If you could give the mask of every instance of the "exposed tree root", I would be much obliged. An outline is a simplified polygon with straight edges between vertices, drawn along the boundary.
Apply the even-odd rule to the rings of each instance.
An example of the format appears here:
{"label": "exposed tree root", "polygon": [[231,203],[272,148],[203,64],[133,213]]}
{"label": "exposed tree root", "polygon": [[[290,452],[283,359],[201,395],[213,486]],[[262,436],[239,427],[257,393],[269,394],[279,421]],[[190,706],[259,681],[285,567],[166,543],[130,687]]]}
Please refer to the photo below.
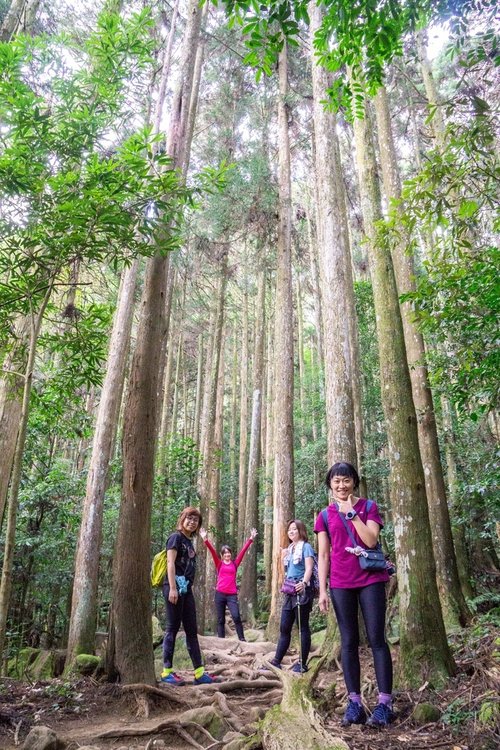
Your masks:
{"label": "exposed tree root", "polygon": [[267,712],[263,720],[261,728],[261,737],[264,750],[328,750],[349,750],[348,746],[343,740],[328,733],[319,714],[315,709],[311,696],[311,681],[316,679],[320,664],[309,675],[297,676],[291,673],[282,672],[278,675],[283,685],[283,701]]}

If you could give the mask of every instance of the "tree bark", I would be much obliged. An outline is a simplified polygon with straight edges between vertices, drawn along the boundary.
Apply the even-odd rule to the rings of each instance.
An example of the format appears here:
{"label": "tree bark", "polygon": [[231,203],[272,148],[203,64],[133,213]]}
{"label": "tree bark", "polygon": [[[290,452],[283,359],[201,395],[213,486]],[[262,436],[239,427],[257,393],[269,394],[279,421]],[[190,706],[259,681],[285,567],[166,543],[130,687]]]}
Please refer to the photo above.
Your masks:
{"label": "tree bark", "polygon": [[[261,270],[259,276],[257,297],[255,347],[253,381],[253,400],[250,439],[246,501],[246,509],[243,538],[247,537],[251,529],[258,527],[258,497],[259,481],[258,472],[260,463],[261,447],[260,437],[261,427],[262,397],[265,317],[265,293],[266,277],[265,270]],[[257,546],[255,542],[250,547],[247,553],[242,575],[240,598],[242,616],[246,619],[254,617],[257,605]]]}
{"label": "tree bark", "polygon": [[278,159],[279,208],[277,254],[275,323],[274,416],[274,454],[272,586],[270,615],[268,625],[268,636],[276,635],[278,627],[279,605],[279,582],[282,574],[281,549],[286,544],[286,524],[294,515],[294,494],[293,409],[294,373],[292,262],[291,251],[291,182],[289,128],[288,120],[289,106],[287,102],[288,86],[287,61],[287,47],[285,43],[279,56],[278,69],[279,86],[278,121],[279,154]]}
{"label": "tree bark", "polygon": [[[144,682],[152,685],[155,679],[153,660],[150,608],[150,525],[154,463],[158,422],[161,367],[159,357],[165,326],[165,304],[168,264],[167,258],[158,255],[147,260],[143,295],[141,301],[136,349],[133,356],[130,379],[124,412],[123,457],[123,486],[113,573],[112,632],[110,642],[114,648],[114,665],[124,683]],[[200,27],[201,10],[196,0],[192,0],[189,5],[183,43],[183,59],[180,66],[181,76],[172,103],[167,152],[177,167],[183,164],[186,150],[186,127],[190,103],[195,59]]]}
{"label": "tree bark", "polygon": [[52,292],[54,280],[50,279],[47,291],[38,311],[30,315],[29,345],[28,349],[21,410],[19,420],[17,440],[13,459],[12,476],[7,511],[3,565],[0,586],[0,659],[2,658],[5,642],[7,621],[12,585],[12,574],[14,554],[16,525],[24,449],[26,438],[29,413],[29,406],[35,362],[36,348],[44,314]]}
{"label": "tree bark", "polygon": [[[408,301],[400,304],[406,352],[409,368],[413,399],[416,411],[419,446],[424,472],[427,501],[433,522],[431,528],[439,594],[445,623],[449,628],[466,624],[470,616],[460,585],[455,555],[443,473],[441,462],[433,401],[426,363],[426,354],[423,337],[413,320],[413,311]],[[383,183],[388,204],[393,200],[401,200],[401,185],[390,117],[388,98],[385,87],[380,87],[375,98],[375,106]],[[413,257],[408,252],[409,236],[402,230],[400,246],[392,249],[392,258],[399,296],[416,289]],[[405,209],[400,205],[397,211],[401,212]]]}
{"label": "tree bark", "polygon": [[241,546],[243,540],[245,517],[247,477],[248,419],[248,301],[247,280],[245,275],[245,287],[243,292],[242,329],[242,334],[240,356],[240,406],[239,429],[239,473],[238,496],[238,522],[237,545]]}
{"label": "tree bark", "polygon": [[354,128],[357,166],[365,232],[368,236],[369,258],[374,297],[380,365],[381,391],[389,448],[391,503],[393,512],[400,601],[400,644],[399,677],[402,684],[416,686],[429,679],[436,684],[443,682],[453,671],[454,665],[448,645],[437,591],[435,562],[431,554],[432,542],[428,509],[425,493],[425,479],[419,449],[415,408],[413,402],[396,284],[390,252],[383,243],[377,243],[375,221],[382,217],[378,179],[370,125],[366,115],[364,119],[354,119]]}
{"label": "tree bark", "polygon": [[[353,375],[351,345],[355,322],[354,294],[347,219],[335,114],[325,109],[323,102],[327,90],[331,85],[331,77],[325,69],[317,65],[313,55],[312,75],[313,91],[313,113],[315,152],[315,167],[318,203],[317,207],[318,227],[317,236],[321,294],[322,327],[324,332],[328,332],[328,344],[324,348],[325,401],[329,465],[339,460],[344,460],[358,466],[355,431],[354,406],[352,385]],[[324,11],[312,0],[308,5],[311,22],[311,49],[316,30],[321,26]]]}
{"label": "tree bark", "polygon": [[66,668],[70,667],[75,657],[81,653],[94,654],[97,610],[97,600],[99,561],[102,536],[102,519],[109,464],[113,451],[122,396],[132,323],[139,261],[135,259],[129,268],[123,270],[110,340],[106,372],[102,388],[94,432],[92,453],[87,478],[86,493],[82,510],[82,517],[76,554],[71,613],[66,660]]}
{"label": "tree bark", "polygon": [[11,5],[4,18],[0,31],[0,41],[7,42],[15,36],[22,33],[27,34],[31,34],[33,25],[40,2],[40,0],[12,0]]}

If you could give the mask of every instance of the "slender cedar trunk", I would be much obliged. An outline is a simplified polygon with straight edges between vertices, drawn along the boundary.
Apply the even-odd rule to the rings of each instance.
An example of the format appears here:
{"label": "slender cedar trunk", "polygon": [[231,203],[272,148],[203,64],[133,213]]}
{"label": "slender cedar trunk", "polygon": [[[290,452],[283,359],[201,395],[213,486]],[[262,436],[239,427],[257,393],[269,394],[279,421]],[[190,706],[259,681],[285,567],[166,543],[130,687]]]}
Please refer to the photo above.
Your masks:
{"label": "slender cedar trunk", "polygon": [[229,507],[229,536],[230,540],[229,544],[232,546],[237,546],[237,511],[235,499],[235,495],[237,491],[236,456],[237,403],[238,367],[238,348],[239,342],[237,336],[236,326],[234,324],[233,329],[233,352],[231,368],[231,395],[230,418],[229,455],[230,494]]}
{"label": "slender cedar trunk", "polygon": [[[262,395],[264,356],[265,302],[266,270],[261,270],[259,275],[257,299],[255,345],[253,383],[253,394],[251,428],[250,439],[246,509],[244,529],[244,539],[248,536],[251,529],[258,527],[258,494],[259,487],[258,472],[260,463],[261,447],[260,433],[261,429]],[[242,616],[246,619],[253,619],[257,604],[257,548],[254,542],[248,551],[243,569],[240,597]]]}
{"label": "slender cedar trunk", "polygon": [[[160,448],[164,447],[169,427],[170,408],[172,377],[174,343],[173,338],[168,336],[170,329],[176,325],[172,319],[175,318],[175,309],[171,309],[177,284],[177,273],[176,269],[171,269],[169,264],[166,296],[165,303],[165,334],[162,341],[160,357],[161,372],[160,376],[162,399],[158,443]],[[162,452],[160,450],[160,472],[164,469]]]}
{"label": "slender cedar trunk", "polygon": [[[210,484],[208,498],[208,511],[207,522],[209,529],[216,529],[216,535],[223,526],[222,511],[220,503],[221,457],[223,442],[223,428],[224,422],[223,417],[225,376],[224,371],[224,331],[222,331],[220,347],[220,356],[216,387],[216,399],[214,428],[212,448]],[[216,633],[216,615],[212,597],[212,593],[206,596],[204,630]],[[214,592],[216,587],[217,573],[210,554],[205,555],[206,575],[204,588],[206,592]],[[220,544],[222,540],[219,536],[217,540]]]}
{"label": "slender cedar trunk", "polygon": [[200,414],[203,379],[203,335],[200,333],[198,337],[197,375],[196,386],[194,418],[192,439],[196,447],[198,445],[200,426]]}
{"label": "slender cedar trunk", "polygon": [[461,518],[463,514],[460,511],[460,494],[458,476],[458,470],[455,457],[455,438],[453,420],[453,408],[449,400],[441,396],[442,425],[444,438],[444,448],[446,461],[447,479],[450,504],[455,523],[452,528],[458,571],[462,590],[467,599],[472,599],[474,595],[467,545],[466,528]]}
{"label": "slender cedar trunk", "polygon": [[31,34],[33,26],[40,3],[40,0],[12,0],[10,7],[4,18],[0,31],[0,42],[7,42],[19,33]]}
{"label": "slender cedar trunk", "polygon": [[[150,609],[151,601],[149,573],[150,561],[150,525],[155,452],[160,402],[159,395],[161,379],[160,351],[165,327],[165,300],[167,288],[168,260],[158,255],[147,260],[136,347],[133,357],[124,413],[123,446],[123,485],[114,562],[110,648],[108,652],[121,679],[125,683],[142,682],[151,684],[155,681],[153,659]],[[187,13],[187,20],[183,43],[183,59],[180,66],[181,77],[173,99],[167,150],[176,167],[183,165],[186,149],[186,128],[190,102],[195,58],[200,26],[201,10],[196,0],[191,1]]]}
{"label": "slender cedar trunk", "polygon": [[[210,376],[213,369],[214,346],[216,327],[216,308],[212,308],[210,312],[209,332],[206,350],[206,358],[201,415],[201,419],[199,449],[201,456],[205,458],[208,429],[210,405],[213,394],[213,383]],[[204,472],[203,464],[200,468],[198,487],[200,494],[203,492]]]}
{"label": "slender cedar trunk", "polygon": [[272,321],[270,320],[268,325],[267,340],[266,377],[266,402],[265,406],[266,416],[266,433],[264,474],[265,478],[265,493],[263,522],[264,540],[264,564],[266,593],[270,594],[272,586],[272,554],[273,532],[273,458],[274,432],[273,403],[274,399],[273,386],[273,352],[274,342]]}
{"label": "slender cedar trunk", "polygon": [[319,354],[318,361],[318,372],[322,371],[323,367],[323,353],[322,316],[321,291],[320,293],[317,248],[317,236],[310,216],[311,210],[309,210],[307,218],[308,238],[310,262],[311,280],[313,289],[314,311],[314,318],[317,346]]}
{"label": "slender cedar trunk", "polygon": [[286,524],[294,515],[294,496],[293,411],[294,375],[292,263],[291,250],[291,180],[289,130],[288,119],[289,115],[287,61],[287,48],[286,42],[279,56],[278,68],[279,88],[278,113],[278,128],[279,148],[278,163],[279,209],[277,255],[275,321],[274,418],[274,453],[272,591],[268,633],[271,638],[277,633],[279,611],[279,582],[282,575],[281,550],[287,543]]}
{"label": "slender cedar trunk", "polygon": [[248,418],[248,314],[248,301],[247,280],[245,275],[245,286],[243,295],[242,326],[242,335],[240,355],[240,406],[239,429],[239,473],[238,496],[238,521],[237,544],[240,547],[243,541],[245,517],[247,475]]}
{"label": "slender cedar trunk", "polygon": [[296,286],[297,327],[298,341],[298,359],[299,381],[300,426],[300,440],[301,448],[305,448],[307,444],[306,427],[307,422],[306,413],[305,384],[304,340],[303,310],[302,305],[302,295],[300,285],[300,279],[297,275]]}
{"label": "slender cedar trunk", "polygon": [[124,383],[126,364],[129,348],[139,261],[135,259],[130,267],[126,268],[122,274],[108,353],[107,366],[97,413],[91,458],[87,478],[86,493],[82,510],[82,518],[77,547],[66,661],[67,669],[79,653],[93,653],[96,626],[99,561],[102,537],[102,519],[109,464],[113,452]]}
{"label": "slender cedar trunk", "polygon": [[[211,524],[210,512],[212,504],[218,508],[218,498],[214,497],[211,493],[217,485],[213,477],[219,470],[219,456],[217,450],[216,433],[217,404],[219,375],[222,367],[221,362],[224,324],[224,313],[225,295],[227,284],[227,274],[229,245],[223,244],[221,248],[219,286],[217,300],[217,308],[215,312],[212,365],[207,377],[209,381],[209,400],[207,406],[207,421],[205,449],[203,453],[203,471],[201,487],[201,510],[204,518]],[[198,624],[200,631],[204,632],[208,611],[213,606],[207,594],[207,568],[208,558],[205,545],[201,543],[197,551],[199,573],[196,582]],[[218,528],[216,517],[212,516],[212,521],[215,520],[214,527]]]}
{"label": "slender cedar trunk", "polygon": [[44,298],[37,313],[32,313],[30,317],[29,345],[28,350],[21,409],[19,421],[19,428],[13,461],[11,485],[7,506],[6,525],[3,564],[0,586],[0,662],[3,657],[3,652],[5,644],[7,620],[12,586],[12,576],[15,542],[16,522],[17,516],[24,450],[26,438],[29,413],[29,406],[35,362],[36,349],[43,318],[53,287],[53,279],[51,278]]}
{"label": "slender cedar trunk", "polygon": [[14,336],[15,343],[12,350],[2,363],[2,376],[0,380],[0,528],[2,523],[20,423],[24,382],[24,373],[26,366],[26,345],[29,335],[30,321],[29,316],[23,316],[18,318],[15,325]]}
{"label": "slender cedar trunk", "polygon": [[[328,344],[324,350],[325,376],[325,399],[329,465],[341,459],[358,466],[355,433],[354,406],[352,384],[353,374],[351,352],[351,344],[355,323],[354,294],[346,209],[335,114],[326,110],[323,103],[325,92],[331,85],[331,77],[325,69],[316,64],[313,58],[312,72],[313,94],[313,116],[315,140],[315,169],[317,184],[318,248],[323,326],[323,331],[328,331]],[[314,0],[308,5],[311,22],[311,48],[315,32],[321,25],[323,13]]]}
{"label": "slender cedar trunk", "polygon": [[453,672],[454,664],[447,642],[436,583],[436,571],[433,556],[428,552],[433,548],[428,509],[425,493],[425,479],[419,451],[416,416],[412,396],[397,289],[390,251],[381,243],[377,243],[375,221],[382,217],[378,177],[370,126],[366,112],[365,119],[354,119],[355,144],[359,184],[365,232],[368,238],[369,260],[374,297],[380,365],[381,391],[389,448],[391,505],[393,512],[400,601],[400,643],[399,680],[404,685],[420,685],[427,679],[438,685]]}
{"label": "slender cedar trunk", "polygon": [[178,426],[179,397],[181,376],[181,372],[183,353],[183,332],[181,328],[179,335],[176,358],[176,367],[174,379],[174,388],[172,409],[169,444],[174,442],[179,431]]}
{"label": "slender cedar trunk", "polygon": [[[441,462],[433,401],[426,363],[426,354],[423,337],[413,320],[413,311],[409,302],[400,304],[406,351],[410,374],[413,399],[417,416],[418,439],[424,472],[427,501],[433,522],[431,527],[438,588],[445,624],[449,627],[466,624],[470,616],[461,588],[456,561],[445,484]],[[375,98],[375,107],[383,181],[387,202],[401,199],[401,185],[390,117],[388,97],[385,87],[381,87]],[[401,243],[392,249],[392,258],[398,291],[400,295],[416,290],[413,258],[407,251],[409,239],[404,230],[400,233]],[[405,209],[400,205],[399,212]]]}

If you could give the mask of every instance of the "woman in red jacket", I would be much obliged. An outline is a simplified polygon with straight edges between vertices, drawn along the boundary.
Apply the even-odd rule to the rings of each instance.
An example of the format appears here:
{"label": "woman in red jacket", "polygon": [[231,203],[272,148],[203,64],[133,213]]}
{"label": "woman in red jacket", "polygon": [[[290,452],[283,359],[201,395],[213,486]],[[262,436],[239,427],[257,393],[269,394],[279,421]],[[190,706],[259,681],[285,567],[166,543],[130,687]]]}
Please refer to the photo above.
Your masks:
{"label": "woman in red jacket", "polygon": [[234,560],[232,558],[232,549],[227,545],[222,545],[221,550],[221,556],[219,557],[216,550],[208,539],[208,534],[205,528],[200,528],[200,535],[211,554],[217,570],[217,580],[215,596],[215,602],[217,617],[217,637],[225,638],[225,621],[226,605],[229,610],[235,626],[237,636],[240,641],[245,641],[238,600],[236,577],[238,568],[245,554],[258,533],[255,528],[251,529],[250,536]]}

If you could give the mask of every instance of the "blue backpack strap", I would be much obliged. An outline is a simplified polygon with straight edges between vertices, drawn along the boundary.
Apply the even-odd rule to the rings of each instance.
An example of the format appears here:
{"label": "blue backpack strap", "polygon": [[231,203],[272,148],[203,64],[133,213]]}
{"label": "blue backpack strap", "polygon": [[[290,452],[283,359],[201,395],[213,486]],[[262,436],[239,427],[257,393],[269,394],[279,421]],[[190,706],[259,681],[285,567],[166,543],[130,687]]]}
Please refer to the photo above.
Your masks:
{"label": "blue backpack strap", "polygon": [[366,509],[367,513],[369,512],[373,504],[373,501],[371,499],[367,499]]}

